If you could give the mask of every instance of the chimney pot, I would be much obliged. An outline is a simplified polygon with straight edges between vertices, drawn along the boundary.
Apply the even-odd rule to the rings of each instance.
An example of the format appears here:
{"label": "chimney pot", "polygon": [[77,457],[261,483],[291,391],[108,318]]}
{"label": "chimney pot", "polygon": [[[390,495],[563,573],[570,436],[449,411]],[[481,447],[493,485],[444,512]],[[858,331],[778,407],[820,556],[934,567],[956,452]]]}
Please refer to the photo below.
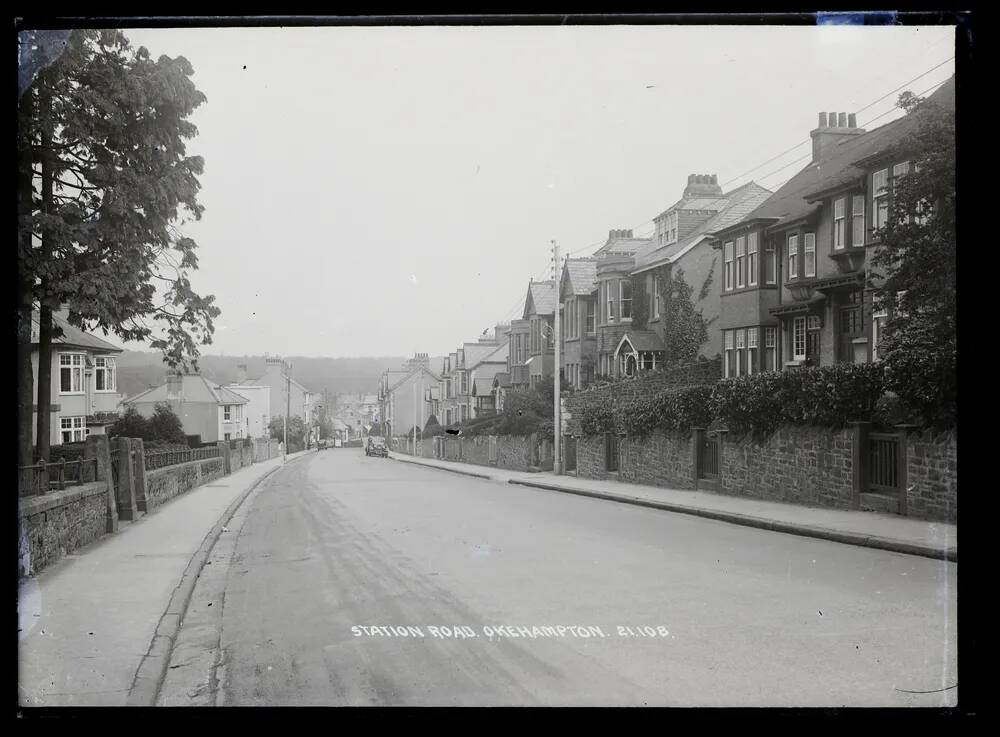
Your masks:
{"label": "chimney pot", "polygon": [[718,181],[717,174],[713,174],[711,178],[711,182],[713,185],[717,185]]}
{"label": "chimney pot", "polygon": [[818,127],[823,128],[827,127],[827,112],[819,112],[819,118]]}
{"label": "chimney pot", "polygon": [[688,179],[688,185],[692,184],[694,181],[695,174],[689,174]]}
{"label": "chimney pot", "polygon": [[829,127],[837,127],[837,116],[836,112],[829,112]]}
{"label": "chimney pot", "polygon": [[848,126],[851,128],[856,128],[857,126],[856,118],[856,114],[852,113],[848,115]]}
{"label": "chimney pot", "polygon": [[838,127],[843,127],[841,128],[847,127],[847,114],[844,112],[840,112],[838,115]]}

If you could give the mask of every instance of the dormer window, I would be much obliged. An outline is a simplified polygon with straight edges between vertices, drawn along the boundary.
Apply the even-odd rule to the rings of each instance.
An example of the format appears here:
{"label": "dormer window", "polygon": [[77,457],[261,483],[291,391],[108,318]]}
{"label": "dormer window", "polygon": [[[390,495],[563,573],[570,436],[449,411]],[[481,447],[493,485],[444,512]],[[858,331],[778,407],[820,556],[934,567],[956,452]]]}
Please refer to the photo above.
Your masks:
{"label": "dormer window", "polygon": [[677,238],[678,219],[678,215],[675,211],[666,216],[665,220],[664,229],[666,244],[670,244],[676,242]]}

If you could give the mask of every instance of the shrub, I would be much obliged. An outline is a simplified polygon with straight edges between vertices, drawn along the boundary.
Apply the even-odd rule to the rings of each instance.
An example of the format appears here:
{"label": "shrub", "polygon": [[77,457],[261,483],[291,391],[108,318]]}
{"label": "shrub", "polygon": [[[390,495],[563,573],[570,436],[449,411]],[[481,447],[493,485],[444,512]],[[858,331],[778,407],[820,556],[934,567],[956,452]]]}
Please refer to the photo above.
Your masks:
{"label": "shrub", "polygon": [[149,436],[143,436],[144,440],[162,441],[179,444],[185,443],[185,436],[182,421],[173,411],[168,404],[160,403],[155,406],[153,415],[148,421]]}
{"label": "shrub", "polygon": [[444,430],[433,413],[428,419],[421,436],[424,439],[430,438],[439,435],[444,434]]}
{"label": "shrub", "polygon": [[149,421],[133,406],[127,406],[125,410],[114,424],[107,428],[107,434],[112,437],[122,437],[150,439],[150,430]]}
{"label": "shrub", "polygon": [[608,397],[599,403],[585,407],[580,414],[580,422],[581,430],[586,434],[602,434],[608,432],[618,432],[617,423],[613,403]]}

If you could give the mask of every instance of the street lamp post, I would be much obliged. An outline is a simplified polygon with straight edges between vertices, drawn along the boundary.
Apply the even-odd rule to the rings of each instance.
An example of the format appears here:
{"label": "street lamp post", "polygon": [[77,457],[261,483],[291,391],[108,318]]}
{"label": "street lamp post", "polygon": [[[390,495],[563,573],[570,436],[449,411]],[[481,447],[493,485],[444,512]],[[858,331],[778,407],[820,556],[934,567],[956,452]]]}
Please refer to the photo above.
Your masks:
{"label": "street lamp post", "polygon": [[553,472],[557,476],[561,473],[561,440],[560,393],[561,389],[560,374],[560,362],[561,358],[560,343],[560,305],[559,282],[559,248],[555,240],[552,241],[553,250],[554,278],[556,293],[556,299],[554,311],[554,426]]}

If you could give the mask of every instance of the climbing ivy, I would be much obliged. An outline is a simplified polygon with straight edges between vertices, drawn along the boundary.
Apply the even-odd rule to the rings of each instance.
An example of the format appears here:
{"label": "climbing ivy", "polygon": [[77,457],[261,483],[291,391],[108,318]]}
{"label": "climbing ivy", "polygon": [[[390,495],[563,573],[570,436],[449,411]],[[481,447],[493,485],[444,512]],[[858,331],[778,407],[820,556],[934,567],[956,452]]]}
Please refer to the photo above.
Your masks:
{"label": "climbing ivy", "polygon": [[644,330],[647,326],[649,315],[648,302],[649,302],[646,290],[646,279],[645,274],[640,274],[632,277],[632,327],[637,330]]}
{"label": "climbing ivy", "polygon": [[661,301],[661,319],[663,327],[663,336],[667,361],[671,363],[692,361],[696,359],[700,348],[708,339],[708,325],[700,310],[696,309],[692,300],[693,288],[684,281],[684,273],[682,269],[673,270],[669,263],[656,269],[656,275]]}

